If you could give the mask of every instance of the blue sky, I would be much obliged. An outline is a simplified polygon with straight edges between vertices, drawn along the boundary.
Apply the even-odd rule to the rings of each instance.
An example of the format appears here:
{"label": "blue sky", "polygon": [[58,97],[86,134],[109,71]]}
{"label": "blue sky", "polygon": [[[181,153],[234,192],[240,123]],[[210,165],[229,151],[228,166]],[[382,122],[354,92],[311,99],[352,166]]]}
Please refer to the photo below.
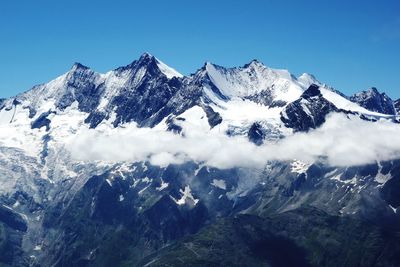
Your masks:
{"label": "blue sky", "polygon": [[207,61],[226,66],[240,66],[255,58],[270,67],[287,69],[296,75],[306,72],[312,73],[320,80],[331,85],[347,94],[374,86],[395,98],[400,98],[400,1],[394,0],[346,0],[329,1],[317,0],[290,1],[280,0],[248,0],[244,1],[212,0],[195,1],[183,0],[124,1],[120,0],[100,1],[9,0],[0,2],[0,97],[8,97],[27,90],[36,84],[46,82],[67,71],[74,62],[80,62],[99,72],[103,72],[129,63],[147,51],[184,74],[192,73]]}

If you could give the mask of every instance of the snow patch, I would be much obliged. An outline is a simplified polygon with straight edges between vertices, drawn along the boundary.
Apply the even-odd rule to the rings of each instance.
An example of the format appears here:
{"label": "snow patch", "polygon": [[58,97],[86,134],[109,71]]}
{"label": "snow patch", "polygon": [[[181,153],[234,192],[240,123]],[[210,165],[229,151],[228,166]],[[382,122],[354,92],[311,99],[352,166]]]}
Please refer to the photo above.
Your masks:
{"label": "snow patch", "polygon": [[297,160],[296,160],[291,163],[291,172],[294,173],[303,174],[301,173],[306,173],[306,172],[309,168],[311,165],[312,164],[307,164]]}
{"label": "snow patch", "polygon": [[194,204],[195,205],[198,203],[199,199],[195,199],[192,194],[191,191],[191,189],[189,185],[186,185],[183,191],[181,188],[180,190],[181,195],[182,193],[182,197],[178,200],[171,196],[170,197],[174,200],[176,204],[180,205],[184,205],[186,204],[188,200]]}
{"label": "snow patch", "polygon": [[164,182],[162,178],[161,181],[161,185],[155,189],[158,191],[161,191],[165,189],[169,186],[169,183]]}
{"label": "snow patch", "polygon": [[224,180],[218,179],[213,179],[212,183],[211,184],[212,186],[222,189],[222,190],[226,190],[227,186],[226,188],[226,182]]}
{"label": "snow patch", "polygon": [[392,207],[394,206],[389,205],[389,206],[393,211],[393,212],[397,214],[397,208]]}

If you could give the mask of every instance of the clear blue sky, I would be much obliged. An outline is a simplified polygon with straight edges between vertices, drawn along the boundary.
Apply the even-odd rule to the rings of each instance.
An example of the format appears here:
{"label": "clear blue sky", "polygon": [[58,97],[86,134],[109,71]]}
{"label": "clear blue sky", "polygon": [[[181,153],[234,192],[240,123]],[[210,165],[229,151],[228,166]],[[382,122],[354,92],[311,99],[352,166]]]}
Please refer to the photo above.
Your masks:
{"label": "clear blue sky", "polygon": [[8,97],[27,90],[36,84],[46,82],[67,71],[74,62],[80,62],[98,71],[103,72],[129,63],[146,51],[151,53],[184,74],[192,73],[206,61],[226,66],[242,65],[255,58],[271,67],[288,69],[296,75],[306,72],[312,73],[320,80],[348,94],[374,86],[395,98],[400,98],[400,1],[396,0],[313,0],[294,1],[282,0],[237,0],[204,0],[200,1],[182,0],[125,1],[119,0],[102,1],[70,0],[66,1],[44,0],[0,0],[0,97]]}

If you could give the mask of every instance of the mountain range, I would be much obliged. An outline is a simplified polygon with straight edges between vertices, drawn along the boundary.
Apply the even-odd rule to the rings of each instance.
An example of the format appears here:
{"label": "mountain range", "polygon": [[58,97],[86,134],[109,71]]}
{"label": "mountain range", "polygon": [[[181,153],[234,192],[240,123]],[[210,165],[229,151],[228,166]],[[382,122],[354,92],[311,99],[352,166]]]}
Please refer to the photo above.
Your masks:
{"label": "mountain range", "polygon": [[[193,74],[184,76],[152,55],[146,53],[130,64],[105,73],[98,73],[77,62],[68,72],[47,83],[35,86],[31,90],[0,102],[0,265],[10,266],[400,266],[400,217],[397,211],[400,206],[400,155],[390,149],[393,144],[382,135],[386,157],[374,158],[359,162],[332,160],[329,155],[314,155],[316,144],[304,142],[336,127],[397,128],[400,121],[400,100],[394,100],[374,87],[349,97],[306,73],[297,77],[285,70],[271,69],[255,59],[242,67],[227,68],[207,62]],[[269,150],[294,137],[306,147],[292,157],[288,150],[272,156]],[[374,150],[366,138],[362,145],[349,143],[346,154]]]}

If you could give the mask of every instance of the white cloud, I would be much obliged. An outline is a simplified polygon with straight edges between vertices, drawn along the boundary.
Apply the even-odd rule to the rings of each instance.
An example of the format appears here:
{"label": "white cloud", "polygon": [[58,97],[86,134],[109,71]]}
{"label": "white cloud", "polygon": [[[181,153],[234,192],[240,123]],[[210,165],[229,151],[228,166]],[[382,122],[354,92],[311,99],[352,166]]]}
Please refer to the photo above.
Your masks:
{"label": "white cloud", "polygon": [[263,167],[269,160],[291,160],[296,159],[309,163],[323,159],[329,164],[335,166],[348,166],[361,165],[375,162],[400,158],[400,126],[387,121],[379,121],[374,123],[361,120],[355,117],[348,118],[342,114],[332,114],[327,119],[326,123],[321,127],[308,133],[298,133],[281,140],[276,143],[268,143],[258,147],[248,141],[246,137],[229,137],[225,135],[184,128],[185,137],[161,130],[146,128],[136,128],[132,124],[120,129],[105,129],[101,130],[91,129],[82,130],[68,142],[67,146],[75,159],[88,161],[95,160],[100,160],[112,162],[149,160],[154,165],[163,166],[180,163],[190,160],[221,168],[240,167]]}
{"label": "white cloud", "polygon": [[297,134],[282,141],[278,146],[276,150],[285,152],[299,158],[303,155],[311,160],[321,157],[326,157],[328,164],[335,166],[351,166],[372,163],[378,160],[382,161],[400,158],[400,126],[385,120],[382,120],[374,123],[362,120],[356,117],[348,119],[343,115],[339,114],[333,114],[328,118],[326,123],[320,128],[307,134]]}

